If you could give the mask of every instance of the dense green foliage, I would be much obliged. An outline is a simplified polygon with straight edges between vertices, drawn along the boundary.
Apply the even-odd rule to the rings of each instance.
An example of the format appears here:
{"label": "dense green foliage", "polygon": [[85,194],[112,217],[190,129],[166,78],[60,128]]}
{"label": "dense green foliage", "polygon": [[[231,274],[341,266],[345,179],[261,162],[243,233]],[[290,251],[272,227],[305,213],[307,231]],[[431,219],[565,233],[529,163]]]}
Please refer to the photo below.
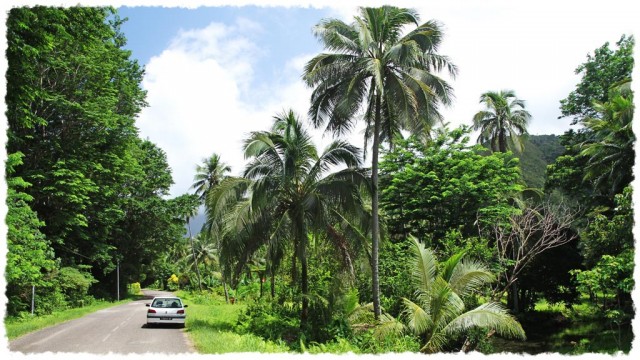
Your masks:
{"label": "dense green foliage", "polygon": [[632,305],[629,291],[633,287],[634,251],[632,230],[633,224],[633,209],[631,201],[633,173],[635,136],[632,130],[632,122],[634,110],[631,82],[631,72],[634,62],[633,57],[634,37],[622,36],[615,50],[610,49],[608,42],[587,56],[587,61],[576,68],[576,73],[582,75],[582,79],[566,99],[561,101],[563,116],[573,116],[573,124],[583,125],[577,130],[570,130],[560,137],[565,151],[547,170],[546,191],[574,205],[583,215],[575,224],[580,234],[579,251],[584,263],[570,272],[574,277],[574,283],[579,291],[589,296],[589,303],[596,308],[596,317],[614,331],[618,347],[626,347],[621,340],[635,312]]}
{"label": "dense green foliage", "polygon": [[[27,310],[31,284],[37,287],[36,308],[48,313],[57,307],[73,306],[90,292],[100,297],[116,297],[116,266],[120,261],[122,293],[127,282],[144,281],[147,272],[162,250],[156,243],[164,241],[169,243],[182,236],[182,221],[177,218],[174,202],[164,199],[172,182],[165,152],[149,142],[138,138],[135,117],[145,105],[145,93],[141,87],[143,70],[124,48],[126,40],[120,29],[122,22],[113,8],[12,8],[7,21],[7,86],[8,152],[7,174],[9,178],[8,217],[9,275],[8,294],[11,301],[9,314]],[[56,304],[46,309],[45,304]]]}
{"label": "dense green foliage", "polygon": [[49,274],[54,268],[53,253],[47,240],[40,230],[43,224],[29,205],[33,198],[22,191],[30,185],[20,178],[15,176],[15,168],[21,164],[22,153],[9,154],[6,166],[8,191],[7,198],[7,214],[6,223],[8,228],[7,241],[7,270],[5,274],[7,283],[7,296],[9,300],[7,311],[11,314],[15,314],[22,310],[27,310],[31,299],[32,286],[43,287],[48,287],[52,285],[52,280]]}
{"label": "dense green foliage", "polygon": [[441,241],[449,231],[459,229],[464,237],[478,235],[478,221],[485,224],[492,224],[517,210],[510,202],[510,197],[522,191],[518,161],[508,154],[496,153],[486,156],[482,155],[484,149],[480,146],[468,146],[470,129],[463,127],[452,131],[442,130],[432,142],[426,145],[414,138],[397,142],[393,150],[386,153],[381,166],[381,201],[391,239],[403,239],[409,235],[425,237],[428,245],[439,251],[443,250]]}
{"label": "dense green foliage", "polygon": [[414,296],[415,301],[404,298],[404,310],[403,314],[407,320],[409,329],[417,335],[422,335],[425,342],[420,351],[431,353],[442,351],[454,335],[463,334],[470,329],[475,328],[494,329],[499,335],[524,339],[525,334],[521,326],[507,311],[500,303],[488,302],[467,311],[463,298],[471,296],[483,289],[484,284],[495,279],[490,271],[482,264],[472,260],[465,260],[463,252],[455,254],[439,265],[432,251],[427,248],[416,239],[412,237],[414,262],[412,272],[412,279],[417,290]]}
{"label": "dense green foliage", "polygon": [[564,99],[560,101],[560,107],[563,117],[573,116],[572,124],[576,124],[585,118],[596,117],[597,113],[593,107],[593,101],[604,103],[609,99],[609,91],[612,85],[626,79],[630,79],[632,70],[634,65],[633,52],[635,41],[634,37],[623,35],[616,44],[617,49],[611,49],[608,42],[587,56],[587,61],[576,68],[575,73],[582,76],[581,80],[573,91]]}

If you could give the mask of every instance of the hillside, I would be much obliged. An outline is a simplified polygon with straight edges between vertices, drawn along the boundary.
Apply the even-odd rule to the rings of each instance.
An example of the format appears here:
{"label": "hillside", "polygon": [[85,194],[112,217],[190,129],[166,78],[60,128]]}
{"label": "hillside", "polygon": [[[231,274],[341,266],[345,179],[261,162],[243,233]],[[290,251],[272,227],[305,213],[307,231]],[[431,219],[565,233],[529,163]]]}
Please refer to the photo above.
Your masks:
{"label": "hillside", "polygon": [[555,159],[563,153],[564,149],[560,143],[559,136],[555,135],[531,135],[524,141],[524,149],[523,153],[518,155],[519,156],[524,180],[528,187],[533,188],[543,188],[545,180],[545,174],[546,166],[555,161]]}

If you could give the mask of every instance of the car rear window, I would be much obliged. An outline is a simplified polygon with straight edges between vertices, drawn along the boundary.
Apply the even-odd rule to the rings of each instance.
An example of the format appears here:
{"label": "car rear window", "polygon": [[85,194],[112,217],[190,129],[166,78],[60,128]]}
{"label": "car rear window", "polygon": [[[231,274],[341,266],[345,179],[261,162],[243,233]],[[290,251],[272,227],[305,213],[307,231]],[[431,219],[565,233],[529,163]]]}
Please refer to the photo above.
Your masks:
{"label": "car rear window", "polygon": [[178,308],[182,307],[182,305],[180,299],[164,298],[158,298],[153,301],[152,306],[152,307],[159,308]]}

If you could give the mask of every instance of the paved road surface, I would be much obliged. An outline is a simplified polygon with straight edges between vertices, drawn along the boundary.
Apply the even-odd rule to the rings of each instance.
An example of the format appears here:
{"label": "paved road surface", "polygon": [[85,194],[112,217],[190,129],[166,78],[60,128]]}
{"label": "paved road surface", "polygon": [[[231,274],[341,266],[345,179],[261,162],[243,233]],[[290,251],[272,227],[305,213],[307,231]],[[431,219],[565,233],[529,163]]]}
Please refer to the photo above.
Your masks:
{"label": "paved road surface", "polygon": [[147,299],[133,302],[102,310],[92,314],[55,326],[25,335],[10,342],[9,347],[10,351],[26,353],[59,352],[82,352],[98,354],[117,353],[125,354],[154,352],[163,353],[186,353],[194,351],[182,329],[175,327],[146,327],[146,310],[145,303],[154,296],[168,295],[166,292],[146,291]]}

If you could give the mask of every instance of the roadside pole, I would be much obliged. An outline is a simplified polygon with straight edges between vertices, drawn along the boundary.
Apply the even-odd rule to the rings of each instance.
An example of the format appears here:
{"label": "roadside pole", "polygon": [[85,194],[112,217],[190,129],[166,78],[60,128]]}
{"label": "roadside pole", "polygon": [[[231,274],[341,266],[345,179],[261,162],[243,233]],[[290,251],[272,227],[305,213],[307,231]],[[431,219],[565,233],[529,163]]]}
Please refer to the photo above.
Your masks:
{"label": "roadside pole", "polygon": [[31,313],[32,317],[34,315],[35,299],[35,285],[32,285],[32,291],[31,308]]}
{"label": "roadside pole", "polygon": [[119,286],[120,280],[119,282],[120,274],[120,263],[118,258],[117,263],[117,299],[119,302],[120,298],[120,284]]}

